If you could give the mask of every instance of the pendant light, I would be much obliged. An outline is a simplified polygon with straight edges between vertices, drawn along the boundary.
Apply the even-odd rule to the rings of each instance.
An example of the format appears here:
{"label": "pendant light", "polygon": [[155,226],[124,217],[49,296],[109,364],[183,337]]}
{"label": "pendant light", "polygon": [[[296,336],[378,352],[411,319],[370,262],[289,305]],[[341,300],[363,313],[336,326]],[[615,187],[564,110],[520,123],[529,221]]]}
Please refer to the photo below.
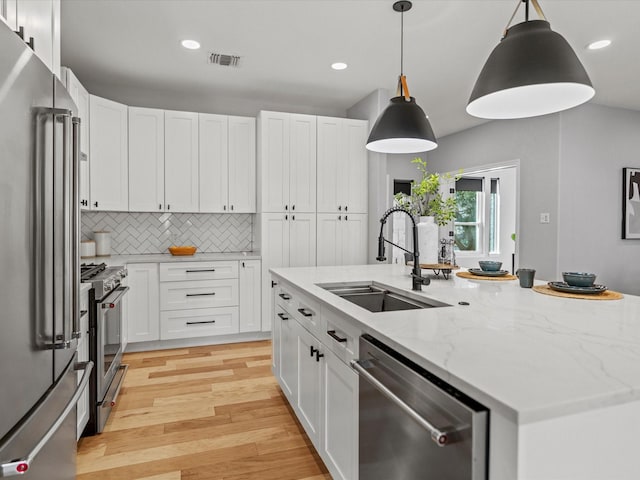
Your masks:
{"label": "pendant light", "polygon": [[437,148],[436,139],[428,119],[422,109],[410,95],[407,85],[406,78],[403,73],[403,18],[404,12],[410,10],[412,6],[411,1],[398,1],[393,4],[393,10],[401,13],[401,51],[400,74],[398,82],[396,97],[391,98],[389,104],[376,121],[370,133],[366,146],[368,150],[381,153],[415,153],[428,151]]}
{"label": "pendant light", "polygon": [[[588,101],[594,96],[595,92],[588,75],[572,48],[562,36],[552,30],[537,0],[530,0],[541,20],[529,20],[529,0],[517,0],[518,4],[504,32],[502,39],[489,56],[474,86],[466,111],[473,116],[490,119],[509,119],[539,116],[572,108]],[[525,21],[510,27],[512,21],[522,3],[525,3]]]}

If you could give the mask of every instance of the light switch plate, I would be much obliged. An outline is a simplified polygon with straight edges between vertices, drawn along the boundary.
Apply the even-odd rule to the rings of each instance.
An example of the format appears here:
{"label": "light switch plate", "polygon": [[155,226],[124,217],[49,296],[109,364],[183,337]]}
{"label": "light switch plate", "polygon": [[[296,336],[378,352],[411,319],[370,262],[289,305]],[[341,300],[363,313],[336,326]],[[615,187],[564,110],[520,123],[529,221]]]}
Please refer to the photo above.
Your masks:
{"label": "light switch plate", "polygon": [[550,213],[540,213],[540,223],[545,224],[549,224],[550,222]]}

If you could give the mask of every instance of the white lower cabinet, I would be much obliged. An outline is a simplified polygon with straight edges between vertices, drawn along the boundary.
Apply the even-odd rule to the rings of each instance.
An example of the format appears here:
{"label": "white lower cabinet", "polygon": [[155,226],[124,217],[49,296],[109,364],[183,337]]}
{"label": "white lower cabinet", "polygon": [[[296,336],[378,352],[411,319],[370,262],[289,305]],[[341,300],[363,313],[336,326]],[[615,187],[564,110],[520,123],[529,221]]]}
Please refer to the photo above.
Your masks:
{"label": "white lower cabinet", "polygon": [[323,434],[319,448],[322,457],[334,480],[358,479],[358,375],[331,351],[326,350],[323,365],[322,430]]}
{"label": "white lower cabinet", "polygon": [[160,307],[162,311],[169,310],[234,306],[238,305],[238,279],[224,279],[222,280],[199,280],[176,282],[162,282],[160,286]]}
{"label": "white lower cabinet", "polygon": [[358,480],[358,376],[347,364],[357,353],[356,342],[361,332],[345,318],[339,318],[335,311],[323,305],[314,305],[314,314],[319,314],[315,322],[308,322],[306,317],[299,315],[299,308],[306,312],[309,299],[292,286],[274,279],[278,285],[273,290],[274,315],[273,320],[273,340],[274,374],[307,434],[326,465],[332,477],[337,480]]}
{"label": "white lower cabinet", "polygon": [[240,332],[257,332],[261,330],[261,264],[260,260],[246,260],[240,262],[239,275],[239,292]]}
{"label": "white lower cabinet", "polygon": [[128,282],[131,290],[127,293],[128,301],[128,342],[154,341],[159,339],[159,302],[158,263],[146,263],[144,264],[127,264],[128,276]]}

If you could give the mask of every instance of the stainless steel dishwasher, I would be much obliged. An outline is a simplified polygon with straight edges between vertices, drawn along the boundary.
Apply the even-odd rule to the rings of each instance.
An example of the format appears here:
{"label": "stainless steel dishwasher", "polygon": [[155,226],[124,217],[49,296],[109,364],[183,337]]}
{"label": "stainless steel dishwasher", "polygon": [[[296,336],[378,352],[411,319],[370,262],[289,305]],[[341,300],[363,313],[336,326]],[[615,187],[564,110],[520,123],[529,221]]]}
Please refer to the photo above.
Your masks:
{"label": "stainless steel dishwasher", "polygon": [[351,365],[359,373],[359,480],[486,480],[488,476],[488,409],[366,333],[359,339],[359,360],[352,361]]}

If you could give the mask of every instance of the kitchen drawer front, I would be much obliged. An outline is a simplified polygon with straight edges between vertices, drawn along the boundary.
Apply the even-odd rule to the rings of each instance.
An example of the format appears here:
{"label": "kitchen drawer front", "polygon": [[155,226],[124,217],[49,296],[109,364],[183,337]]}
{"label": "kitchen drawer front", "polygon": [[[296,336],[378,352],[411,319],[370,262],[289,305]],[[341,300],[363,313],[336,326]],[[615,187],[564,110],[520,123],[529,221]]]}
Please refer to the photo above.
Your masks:
{"label": "kitchen drawer front", "polygon": [[294,289],[287,285],[286,284],[282,285],[278,284],[275,288],[275,294],[275,304],[279,306],[288,312],[292,315],[296,308],[297,302],[296,297],[294,293]]}
{"label": "kitchen drawer front", "polygon": [[160,339],[164,340],[234,334],[239,333],[239,312],[238,307],[222,307],[220,308],[209,308],[169,311],[161,312],[160,319]]}
{"label": "kitchen drawer front", "polygon": [[213,262],[187,262],[165,263],[160,264],[160,282],[177,281],[209,280],[238,278],[239,269],[237,261],[217,261]]}
{"label": "kitchen drawer front", "polygon": [[180,310],[194,308],[211,308],[218,307],[237,306],[239,298],[238,293],[238,279],[226,279],[224,280],[210,280],[175,282],[165,282],[160,284],[160,308],[162,311],[171,310]]}
{"label": "kitchen drawer front", "polygon": [[322,325],[321,308],[320,303],[295,290],[294,293],[296,301],[295,310],[291,312],[299,323],[317,337],[322,339]]}
{"label": "kitchen drawer front", "polygon": [[325,306],[322,311],[324,330],[323,334],[320,338],[325,345],[335,353],[337,357],[347,364],[353,359],[358,357],[358,346],[359,338],[362,333],[360,329],[350,323],[337,312],[332,309]]}

